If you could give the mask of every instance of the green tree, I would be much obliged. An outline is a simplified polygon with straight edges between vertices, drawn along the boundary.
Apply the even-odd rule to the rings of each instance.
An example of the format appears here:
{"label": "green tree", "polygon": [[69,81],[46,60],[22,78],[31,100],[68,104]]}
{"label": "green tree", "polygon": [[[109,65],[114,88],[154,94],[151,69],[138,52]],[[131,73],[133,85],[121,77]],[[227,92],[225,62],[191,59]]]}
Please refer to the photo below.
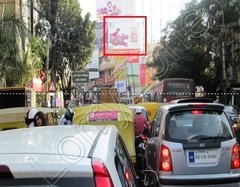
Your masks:
{"label": "green tree", "polygon": [[[47,48],[47,44],[42,38],[33,36],[30,40],[28,45],[28,49],[26,53],[25,54],[25,59],[24,57],[23,64],[24,62],[26,72],[24,82],[27,84],[32,78],[34,76],[38,77],[40,74],[40,70],[44,71],[44,66],[46,58]],[[45,79],[42,79],[43,83],[44,83]]]}
{"label": "green tree", "polygon": [[53,0],[50,2],[46,0],[41,0],[42,11],[42,16],[45,16],[51,25],[50,41],[50,59],[49,63],[51,71],[51,75],[52,81],[55,81],[56,76],[58,76],[60,80],[60,89],[64,92],[65,100],[70,99],[71,87],[71,72],[75,70],[80,70],[84,69],[89,61],[91,56],[93,52],[94,47],[93,43],[95,38],[95,22],[90,21],[90,15],[89,13],[82,18],[80,6],[77,0],[68,1],[66,0],[59,1]]}
{"label": "green tree", "polygon": [[[216,92],[217,87],[222,80],[222,40],[226,42],[231,41],[231,35],[229,31],[230,25],[232,29],[237,27],[230,24],[236,23],[236,19],[238,20],[240,16],[236,16],[238,10],[235,8],[238,2],[234,0],[223,1],[219,0],[206,0],[198,1],[194,0],[187,4],[185,8],[181,12],[180,16],[174,21],[169,23],[163,31],[164,35],[161,39],[162,47],[159,52],[159,57],[155,59],[152,65],[157,67],[157,78],[161,79],[169,77],[178,77],[193,78],[198,85],[203,85],[206,92]],[[230,51],[231,45],[225,46],[226,58],[226,64],[229,64],[232,60]],[[215,54],[215,58],[213,59],[211,54]]]}
{"label": "green tree", "polygon": [[0,79],[4,78],[6,81],[7,86],[23,85],[23,79],[25,75],[26,71],[25,64],[21,62],[23,62],[24,51],[20,51],[24,49],[25,40],[29,37],[28,30],[25,25],[21,17],[16,13],[15,8],[12,4],[5,4],[0,9],[1,16],[0,14],[0,65],[1,69],[0,74]]}

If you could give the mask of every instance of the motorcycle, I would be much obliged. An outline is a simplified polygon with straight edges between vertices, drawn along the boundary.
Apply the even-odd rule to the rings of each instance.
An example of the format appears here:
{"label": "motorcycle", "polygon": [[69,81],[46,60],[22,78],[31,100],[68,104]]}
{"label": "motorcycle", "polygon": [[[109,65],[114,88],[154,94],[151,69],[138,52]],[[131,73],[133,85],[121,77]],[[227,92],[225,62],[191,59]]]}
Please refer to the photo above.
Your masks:
{"label": "motorcycle", "polygon": [[145,170],[146,168],[145,150],[146,148],[147,136],[143,135],[141,135],[136,137],[135,136],[135,141],[136,157],[136,165],[135,167],[138,174],[141,170]]}

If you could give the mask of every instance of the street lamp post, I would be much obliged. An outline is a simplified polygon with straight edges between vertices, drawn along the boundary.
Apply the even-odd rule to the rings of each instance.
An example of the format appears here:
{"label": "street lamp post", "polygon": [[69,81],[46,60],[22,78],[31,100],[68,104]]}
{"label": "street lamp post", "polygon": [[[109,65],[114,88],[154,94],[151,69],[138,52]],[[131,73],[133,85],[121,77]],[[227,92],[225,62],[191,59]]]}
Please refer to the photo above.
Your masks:
{"label": "street lamp post", "polygon": [[224,9],[222,3],[217,0],[211,0],[214,1],[218,4],[219,4],[219,5],[221,9],[222,23],[221,28],[222,26],[221,30],[222,38],[221,46],[222,56],[222,78],[223,94],[223,99],[224,97],[223,102],[225,103],[227,102],[227,98],[226,95],[228,83],[228,79],[226,75],[226,59],[225,42],[225,34],[226,30],[225,26],[225,22]]}

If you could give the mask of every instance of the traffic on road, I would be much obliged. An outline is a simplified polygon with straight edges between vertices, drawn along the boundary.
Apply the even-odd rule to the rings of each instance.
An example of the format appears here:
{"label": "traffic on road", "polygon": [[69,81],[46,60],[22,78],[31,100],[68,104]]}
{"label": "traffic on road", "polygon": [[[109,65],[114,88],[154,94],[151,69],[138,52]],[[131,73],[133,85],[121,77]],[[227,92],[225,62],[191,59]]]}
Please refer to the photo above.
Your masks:
{"label": "traffic on road", "polygon": [[[19,186],[39,185],[46,186],[50,184],[54,186],[75,186],[79,184],[91,186],[122,186],[204,186],[212,185],[217,186],[240,186],[240,167],[239,146],[234,128],[225,110],[225,106],[221,104],[210,102],[206,99],[182,99],[182,100],[162,105],[157,110],[152,122],[146,121],[147,109],[142,106],[129,105],[116,103],[94,104],[78,107],[66,111],[62,116],[66,116],[72,110],[72,118],[71,123],[63,123],[59,122],[53,125],[28,127],[22,119],[21,126],[17,125],[12,129],[2,129],[0,136],[2,146],[0,150],[1,156],[1,170],[5,172],[0,181],[1,186]],[[39,108],[29,108],[26,118],[37,116]],[[142,133],[136,135],[140,128]]]}

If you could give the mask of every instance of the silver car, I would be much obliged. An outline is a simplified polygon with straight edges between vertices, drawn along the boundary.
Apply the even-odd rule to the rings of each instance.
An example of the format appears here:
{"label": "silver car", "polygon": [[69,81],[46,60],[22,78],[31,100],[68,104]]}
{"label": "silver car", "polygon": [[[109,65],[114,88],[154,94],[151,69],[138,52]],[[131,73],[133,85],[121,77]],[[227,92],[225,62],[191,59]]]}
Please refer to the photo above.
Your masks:
{"label": "silver car", "polygon": [[[89,187],[130,187],[139,187],[138,182],[142,182],[144,186],[149,186],[150,178],[156,176],[152,171],[143,171],[144,178],[138,181],[129,156],[126,150],[125,145],[117,130],[114,126],[97,126],[71,125],[69,126],[50,126],[34,128],[25,128],[0,132],[0,139],[1,143],[0,152],[0,179],[0,186],[19,186],[24,187],[28,186],[49,187],[74,187],[78,186]],[[154,185],[158,185],[157,176]],[[143,180],[147,178],[149,180]]]}
{"label": "silver car", "polygon": [[171,104],[160,107],[154,119],[152,127],[151,136],[147,143],[146,153],[147,167],[158,172],[160,184],[162,186],[179,186],[177,187],[196,186],[213,187],[217,186],[228,187],[240,187],[240,167],[238,145],[231,126],[224,111],[224,105],[213,103],[178,103],[176,104]]}

